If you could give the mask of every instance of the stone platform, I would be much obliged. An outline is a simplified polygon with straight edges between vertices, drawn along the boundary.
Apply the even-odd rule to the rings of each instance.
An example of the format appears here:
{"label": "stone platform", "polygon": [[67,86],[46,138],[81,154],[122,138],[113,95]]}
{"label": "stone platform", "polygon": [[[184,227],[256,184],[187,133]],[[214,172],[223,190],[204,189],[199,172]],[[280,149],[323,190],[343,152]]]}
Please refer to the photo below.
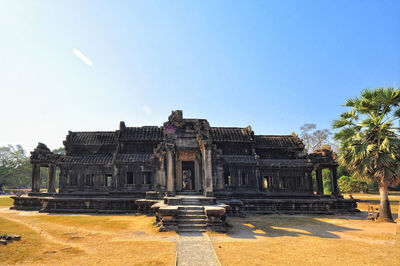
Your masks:
{"label": "stone platform", "polygon": [[14,205],[11,209],[32,211],[36,211],[52,213],[99,213],[110,214],[133,213],[138,212],[138,206],[135,201],[143,195],[132,195],[129,197],[123,194],[119,195],[119,194],[110,195],[110,193],[78,193],[62,194],[40,193],[31,193],[27,196],[15,196],[11,197],[14,201]]}
{"label": "stone platform", "polygon": [[31,193],[27,196],[13,196],[14,202],[12,209],[23,210],[34,210],[43,212],[62,213],[134,213],[138,212],[147,213],[153,213],[158,208],[162,206],[170,206],[171,211],[178,206],[182,206],[181,212],[185,210],[184,207],[191,206],[204,206],[204,212],[214,212],[223,208],[225,212],[221,215],[243,215],[247,213],[268,214],[273,214],[277,213],[286,214],[330,214],[358,212],[356,200],[352,199],[345,199],[341,196],[321,195],[298,195],[294,194],[280,195],[269,194],[260,192],[252,193],[216,193],[212,196],[206,197],[198,193],[187,193],[165,196],[165,193],[152,191],[146,192],[96,192],[90,193],[86,192],[66,193]]}
{"label": "stone platform", "polygon": [[156,214],[158,225],[160,227],[160,231],[174,230],[180,232],[203,232],[207,230],[222,232],[226,232],[225,222],[228,205],[222,204],[216,204],[216,198],[212,197],[207,197],[195,195],[179,195],[177,196],[170,196],[165,197],[163,202],[159,202],[153,205],[151,208]]}

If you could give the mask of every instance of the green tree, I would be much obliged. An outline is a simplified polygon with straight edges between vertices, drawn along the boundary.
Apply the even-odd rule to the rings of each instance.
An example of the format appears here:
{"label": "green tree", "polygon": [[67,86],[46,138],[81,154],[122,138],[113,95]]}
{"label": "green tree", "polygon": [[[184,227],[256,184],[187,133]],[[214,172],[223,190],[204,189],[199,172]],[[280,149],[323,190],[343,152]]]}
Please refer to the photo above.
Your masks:
{"label": "green tree", "polygon": [[362,91],[360,96],[346,101],[345,106],[352,109],[340,115],[340,119],[334,121],[333,127],[338,130],[335,135],[335,139],[341,142],[341,146],[339,152],[339,162],[349,170],[352,175],[358,178],[364,178],[378,181],[380,196],[380,206],[379,221],[393,221],[388,196],[388,185],[392,183],[398,177],[399,171],[400,150],[399,129],[395,125],[400,117],[400,90],[391,88],[379,88],[374,90],[366,89]]}
{"label": "green tree", "polygon": [[26,152],[21,145],[17,145],[14,147],[11,145],[0,147],[0,191],[5,187],[12,188],[27,188],[30,184],[31,166],[28,157],[26,156]]}
{"label": "green tree", "polygon": [[64,147],[60,147],[51,151],[53,152],[53,153],[61,155],[65,155],[66,151],[65,153],[65,148]]}
{"label": "green tree", "polygon": [[368,191],[368,186],[367,182],[358,179],[354,177],[345,176],[341,176],[338,180],[338,186],[341,192],[344,193],[358,193],[362,192],[364,193]]}

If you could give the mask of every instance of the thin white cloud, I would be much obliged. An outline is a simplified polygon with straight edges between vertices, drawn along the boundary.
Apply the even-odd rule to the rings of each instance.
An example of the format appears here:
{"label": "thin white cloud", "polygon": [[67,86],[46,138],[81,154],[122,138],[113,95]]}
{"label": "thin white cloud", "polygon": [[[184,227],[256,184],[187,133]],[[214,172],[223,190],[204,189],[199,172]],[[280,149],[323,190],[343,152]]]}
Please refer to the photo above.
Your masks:
{"label": "thin white cloud", "polygon": [[83,62],[89,66],[93,66],[93,65],[92,61],[81,52],[81,51],[77,49],[73,49],[72,51],[75,56]]}
{"label": "thin white cloud", "polygon": [[152,114],[152,110],[149,106],[145,105],[143,106],[142,107],[142,111],[147,115],[151,115]]}

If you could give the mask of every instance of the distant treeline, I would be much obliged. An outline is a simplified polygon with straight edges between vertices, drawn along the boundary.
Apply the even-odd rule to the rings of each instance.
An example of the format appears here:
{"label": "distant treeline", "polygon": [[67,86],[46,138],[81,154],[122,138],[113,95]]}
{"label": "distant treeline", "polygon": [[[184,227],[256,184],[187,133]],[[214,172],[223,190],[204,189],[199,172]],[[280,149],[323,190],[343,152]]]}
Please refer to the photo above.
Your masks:
{"label": "distant treeline", "polygon": [[[0,190],[8,189],[12,188],[19,189],[31,188],[31,178],[32,170],[31,165],[29,161],[29,157],[26,152],[21,145],[12,146],[11,144],[7,146],[0,146]],[[46,188],[48,173],[47,168],[41,168],[41,187]],[[52,151],[59,154],[64,153],[64,148],[59,148],[57,149]],[[58,172],[56,177],[58,180]]]}

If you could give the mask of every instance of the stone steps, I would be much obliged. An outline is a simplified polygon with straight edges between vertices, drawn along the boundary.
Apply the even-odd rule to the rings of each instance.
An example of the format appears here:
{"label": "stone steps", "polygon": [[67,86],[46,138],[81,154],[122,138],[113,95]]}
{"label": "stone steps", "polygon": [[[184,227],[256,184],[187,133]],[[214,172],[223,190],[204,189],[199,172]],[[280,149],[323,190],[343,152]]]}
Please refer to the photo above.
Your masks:
{"label": "stone steps", "polygon": [[188,218],[181,219],[179,218],[178,220],[179,224],[206,224],[205,219],[198,218],[196,219],[186,219]]}
{"label": "stone steps", "polygon": [[180,229],[203,229],[205,230],[207,226],[206,224],[179,224],[178,227]]}
{"label": "stone steps", "polygon": [[178,217],[178,219],[182,220],[183,218],[183,220],[186,219],[206,219],[206,215],[202,214],[203,215],[191,215],[179,214]]}
{"label": "stone steps", "polygon": [[204,215],[204,210],[179,210],[178,215]]}
{"label": "stone steps", "polygon": [[187,205],[189,206],[180,206],[179,208],[180,212],[182,210],[186,211],[187,210],[195,210],[204,211],[204,208],[201,206],[193,206]]}
{"label": "stone steps", "polygon": [[205,232],[208,230],[204,229],[193,229],[189,228],[187,229],[183,228],[179,228],[178,231],[182,233],[187,232],[187,233],[191,232],[189,233],[196,232]]}
{"label": "stone steps", "polygon": [[179,207],[178,216],[178,231],[181,232],[202,232],[206,231],[207,227],[207,222],[204,207],[202,206],[196,206],[190,205],[188,206],[181,206]]}
{"label": "stone steps", "polygon": [[192,200],[182,200],[181,203],[183,205],[200,205],[200,201]]}

